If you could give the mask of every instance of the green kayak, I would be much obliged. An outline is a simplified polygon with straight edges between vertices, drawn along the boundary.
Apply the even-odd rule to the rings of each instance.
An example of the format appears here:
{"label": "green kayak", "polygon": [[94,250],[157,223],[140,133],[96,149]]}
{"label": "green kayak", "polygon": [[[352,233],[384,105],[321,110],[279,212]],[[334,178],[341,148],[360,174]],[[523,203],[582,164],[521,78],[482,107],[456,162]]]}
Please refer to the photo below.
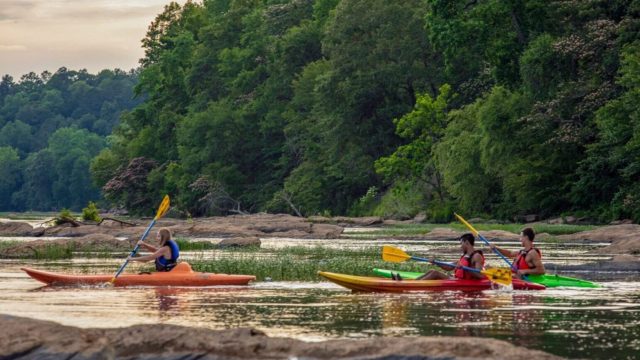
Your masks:
{"label": "green kayak", "polygon": [[[569,287],[592,288],[597,288],[601,286],[596,283],[580,279],[556,275],[547,274],[543,275],[529,275],[526,279],[532,282],[543,285],[549,288],[556,287]],[[425,273],[417,272],[397,271],[391,270],[374,268],[373,273],[378,276],[389,278],[391,277],[391,273],[398,274],[404,279],[415,279]]]}
{"label": "green kayak", "polygon": [[570,277],[560,276],[556,274],[545,274],[543,275],[528,275],[526,280],[536,283],[544,285],[549,288],[550,287],[569,287],[592,288],[598,288],[601,286],[597,283]]}

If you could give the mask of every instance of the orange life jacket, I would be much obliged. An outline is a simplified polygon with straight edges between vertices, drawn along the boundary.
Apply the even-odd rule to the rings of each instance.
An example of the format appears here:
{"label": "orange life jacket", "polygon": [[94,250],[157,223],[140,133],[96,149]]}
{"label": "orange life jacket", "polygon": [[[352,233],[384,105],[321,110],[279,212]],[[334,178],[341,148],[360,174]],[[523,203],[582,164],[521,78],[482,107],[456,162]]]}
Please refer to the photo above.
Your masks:
{"label": "orange life jacket", "polygon": [[[482,268],[484,268],[484,264],[485,260],[483,253],[479,250],[474,250],[471,254],[467,255],[463,255],[458,262],[458,265],[462,266],[471,267],[476,267],[470,262],[475,254],[478,253],[482,256]],[[454,273],[454,277],[460,279],[474,280],[478,280],[478,278],[474,277],[471,272],[465,270],[460,268],[456,268]]]}
{"label": "orange life jacket", "polygon": [[533,247],[527,251],[523,250],[520,250],[519,254],[514,263],[516,272],[518,270],[523,270],[535,268],[535,266],[533,267],[529,266],[529,265],[526,260],[526,257],[529,251],[533,250],[537,251],[541,259],[542,257],[540,250],[536,248]]}

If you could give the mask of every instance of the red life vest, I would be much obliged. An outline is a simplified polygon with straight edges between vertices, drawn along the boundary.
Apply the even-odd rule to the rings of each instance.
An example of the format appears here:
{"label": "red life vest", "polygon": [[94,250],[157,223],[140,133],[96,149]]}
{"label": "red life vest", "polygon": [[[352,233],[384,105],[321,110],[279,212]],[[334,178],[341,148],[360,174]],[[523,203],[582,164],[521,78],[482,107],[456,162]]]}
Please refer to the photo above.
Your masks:
{"label": "red life vest", "polygon": [[539,249],[533,247],[527,251],[523,250],[520,250],[519,254],[514,263],[515,270],[523,270],[535,268],[535,266],[533,267],[529,266],[527,262],[526,261],[526,257],[529,251],[533,250],[537,251],[541,259],[541,253]]}
{"label": "red life vest", "polygon": [[[474,250],[471,254],[467,255],[463,255],[458,262],[458,265],[462,266],[471,267],[476,267],[470,262],[475,254],[478,253],[482,256],[482,267],[484,270],[484,265],[485,259],[483,253],[479,250]],[[454,273],[454,277],[459,279],[476,280],[480,280],[473,276],[471,272],[464,270],[460,268],[456,268]]]}

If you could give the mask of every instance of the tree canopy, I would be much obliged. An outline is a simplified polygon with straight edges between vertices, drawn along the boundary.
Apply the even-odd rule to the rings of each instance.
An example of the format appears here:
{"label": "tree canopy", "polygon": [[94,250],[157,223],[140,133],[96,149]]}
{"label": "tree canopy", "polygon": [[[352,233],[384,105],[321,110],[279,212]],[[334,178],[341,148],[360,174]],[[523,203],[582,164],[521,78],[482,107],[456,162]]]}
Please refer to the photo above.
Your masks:
{"label": "tree canopy", "polygon": [[[195,215],[256,211],[285,211],[298,214],[377,214],[404,218],[426,210],[431,217],[446,220],[453,208],[469,213],[511,218],[532,212],[547,216],[580,211],[604,220],[639,215],[637,191],[637,63],[640,9],[634,1],[470,1],[416,0],[397,2],[370,0],[211,0],[201,3],[169,4],[149,27],[137,91],[147,99],[124,117],[115,131],[110,145],[93,161],[92,170],[96,183],[103,185],[112,199],[136,208],[128,199],[172,193],[180,209]],[[134,161],[152,164],[143,188],[115,190],[109,183],[131,169]],[[23,131],[19,125],[7,131]]]}
{"label": "tree canopy", "polygon": [[106,138],[118,123],[122,112],[139,104],[143,99],[133,99],[133,87],[137,80],[137,74],[133,72],[126,73],[120,70],[106,70],[94,75],[83,70],[77,71],[61,68],[54,73],[45,72],[39,75],[34,73],[24,74],[17,83],[8,75],[3,77],[0,83],[0,159],[3,179],[0,184],[0,210],[55,210],[63,208],[81,209],[87,202],[101,197],[99,188],[92,183],[89,168],[91,161],[106,145]]}
{"label": "tree canopy", "polygon": [[[425,211],[430,219],[448,221],[454,208],[466,214],[512,219],[532,213],[547,217],[576,212],[601,221],[629,217],[639,221],[640,132],[638,114],[640,59],[640,6],[633,0],[603,1],[484,0],[480,1],[414,0],[206,0],[202,2],[169,3],[151,24],[142,44],[145,54],[137,73],[104,72],[95,76],[61,69],[55,74],[26,74],[17,84],[5,77],[0,84],[0,167],[16,174],[0,182],[0,196],[10,197],[12,206],[71,206],[97,194],[87,179],[87,169],[107,200],[135,212],[150,213],[156,200],[169,192],[177,209],[194,216],[265,211],[304,215],[321,214],[379,215],[406,218]],[[63,178],[89,190],[71,192],[58,185]]]}

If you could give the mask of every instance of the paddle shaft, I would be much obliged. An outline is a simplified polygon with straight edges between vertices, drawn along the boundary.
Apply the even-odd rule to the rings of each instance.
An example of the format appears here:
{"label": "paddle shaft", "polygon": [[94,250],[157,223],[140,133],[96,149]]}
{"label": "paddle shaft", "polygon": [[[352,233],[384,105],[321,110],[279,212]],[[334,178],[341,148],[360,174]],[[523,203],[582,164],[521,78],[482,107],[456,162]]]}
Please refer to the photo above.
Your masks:
{"label": "paddle shaft", "polygon": [[413,260],[425,262],[429,262],[437,265],[453,267],[454,268],[460,268],[466,271],[477,273],[482,273],[482,270],[465,266],[453,264],[453,263],[439,261],[437,260],[432,260],[424,258],[413,256],[411,256],[412,261]]}
{"label": "paddle shaft", "polygon": [[[509,266],[509,267],[513,269],[514,266],[512,262],[509,261],[507,257],[502,254],[498,249],[494,248],[492,248],[492,251],[502,258]],[[491,243],[479,233],[477,233],[478,237],[482,240],[489,246],[491,247]]]}
{"label": "paddle shaft", "polygon": [[[483,236],[470,224],[463,218],[459,215],[455,214],[458,219],[474,233],[487,245],[491,248],[491,243]],[[514,268],[513,263],[509,261],[507,257],[503,255],[500,251],[495,248],[492,248],[492,251],[495,253],[505,261],[509,266],[512,270]]]}
{"label": "paddle shaft", "polygon": [[[151,229],[155,224],[156,223],[156,219],[155,217],[143,234],[140,240],[143,241],[147,236]],[[115,275],[112,281],[114,281],[121,273],[125,268],[129,262],[129,258],[127,258],[123,264],[121,266]],[[130,256],[134,256],[137,252],[140,246],[141,245],[137,244],[136,245],[130,254]]]}

